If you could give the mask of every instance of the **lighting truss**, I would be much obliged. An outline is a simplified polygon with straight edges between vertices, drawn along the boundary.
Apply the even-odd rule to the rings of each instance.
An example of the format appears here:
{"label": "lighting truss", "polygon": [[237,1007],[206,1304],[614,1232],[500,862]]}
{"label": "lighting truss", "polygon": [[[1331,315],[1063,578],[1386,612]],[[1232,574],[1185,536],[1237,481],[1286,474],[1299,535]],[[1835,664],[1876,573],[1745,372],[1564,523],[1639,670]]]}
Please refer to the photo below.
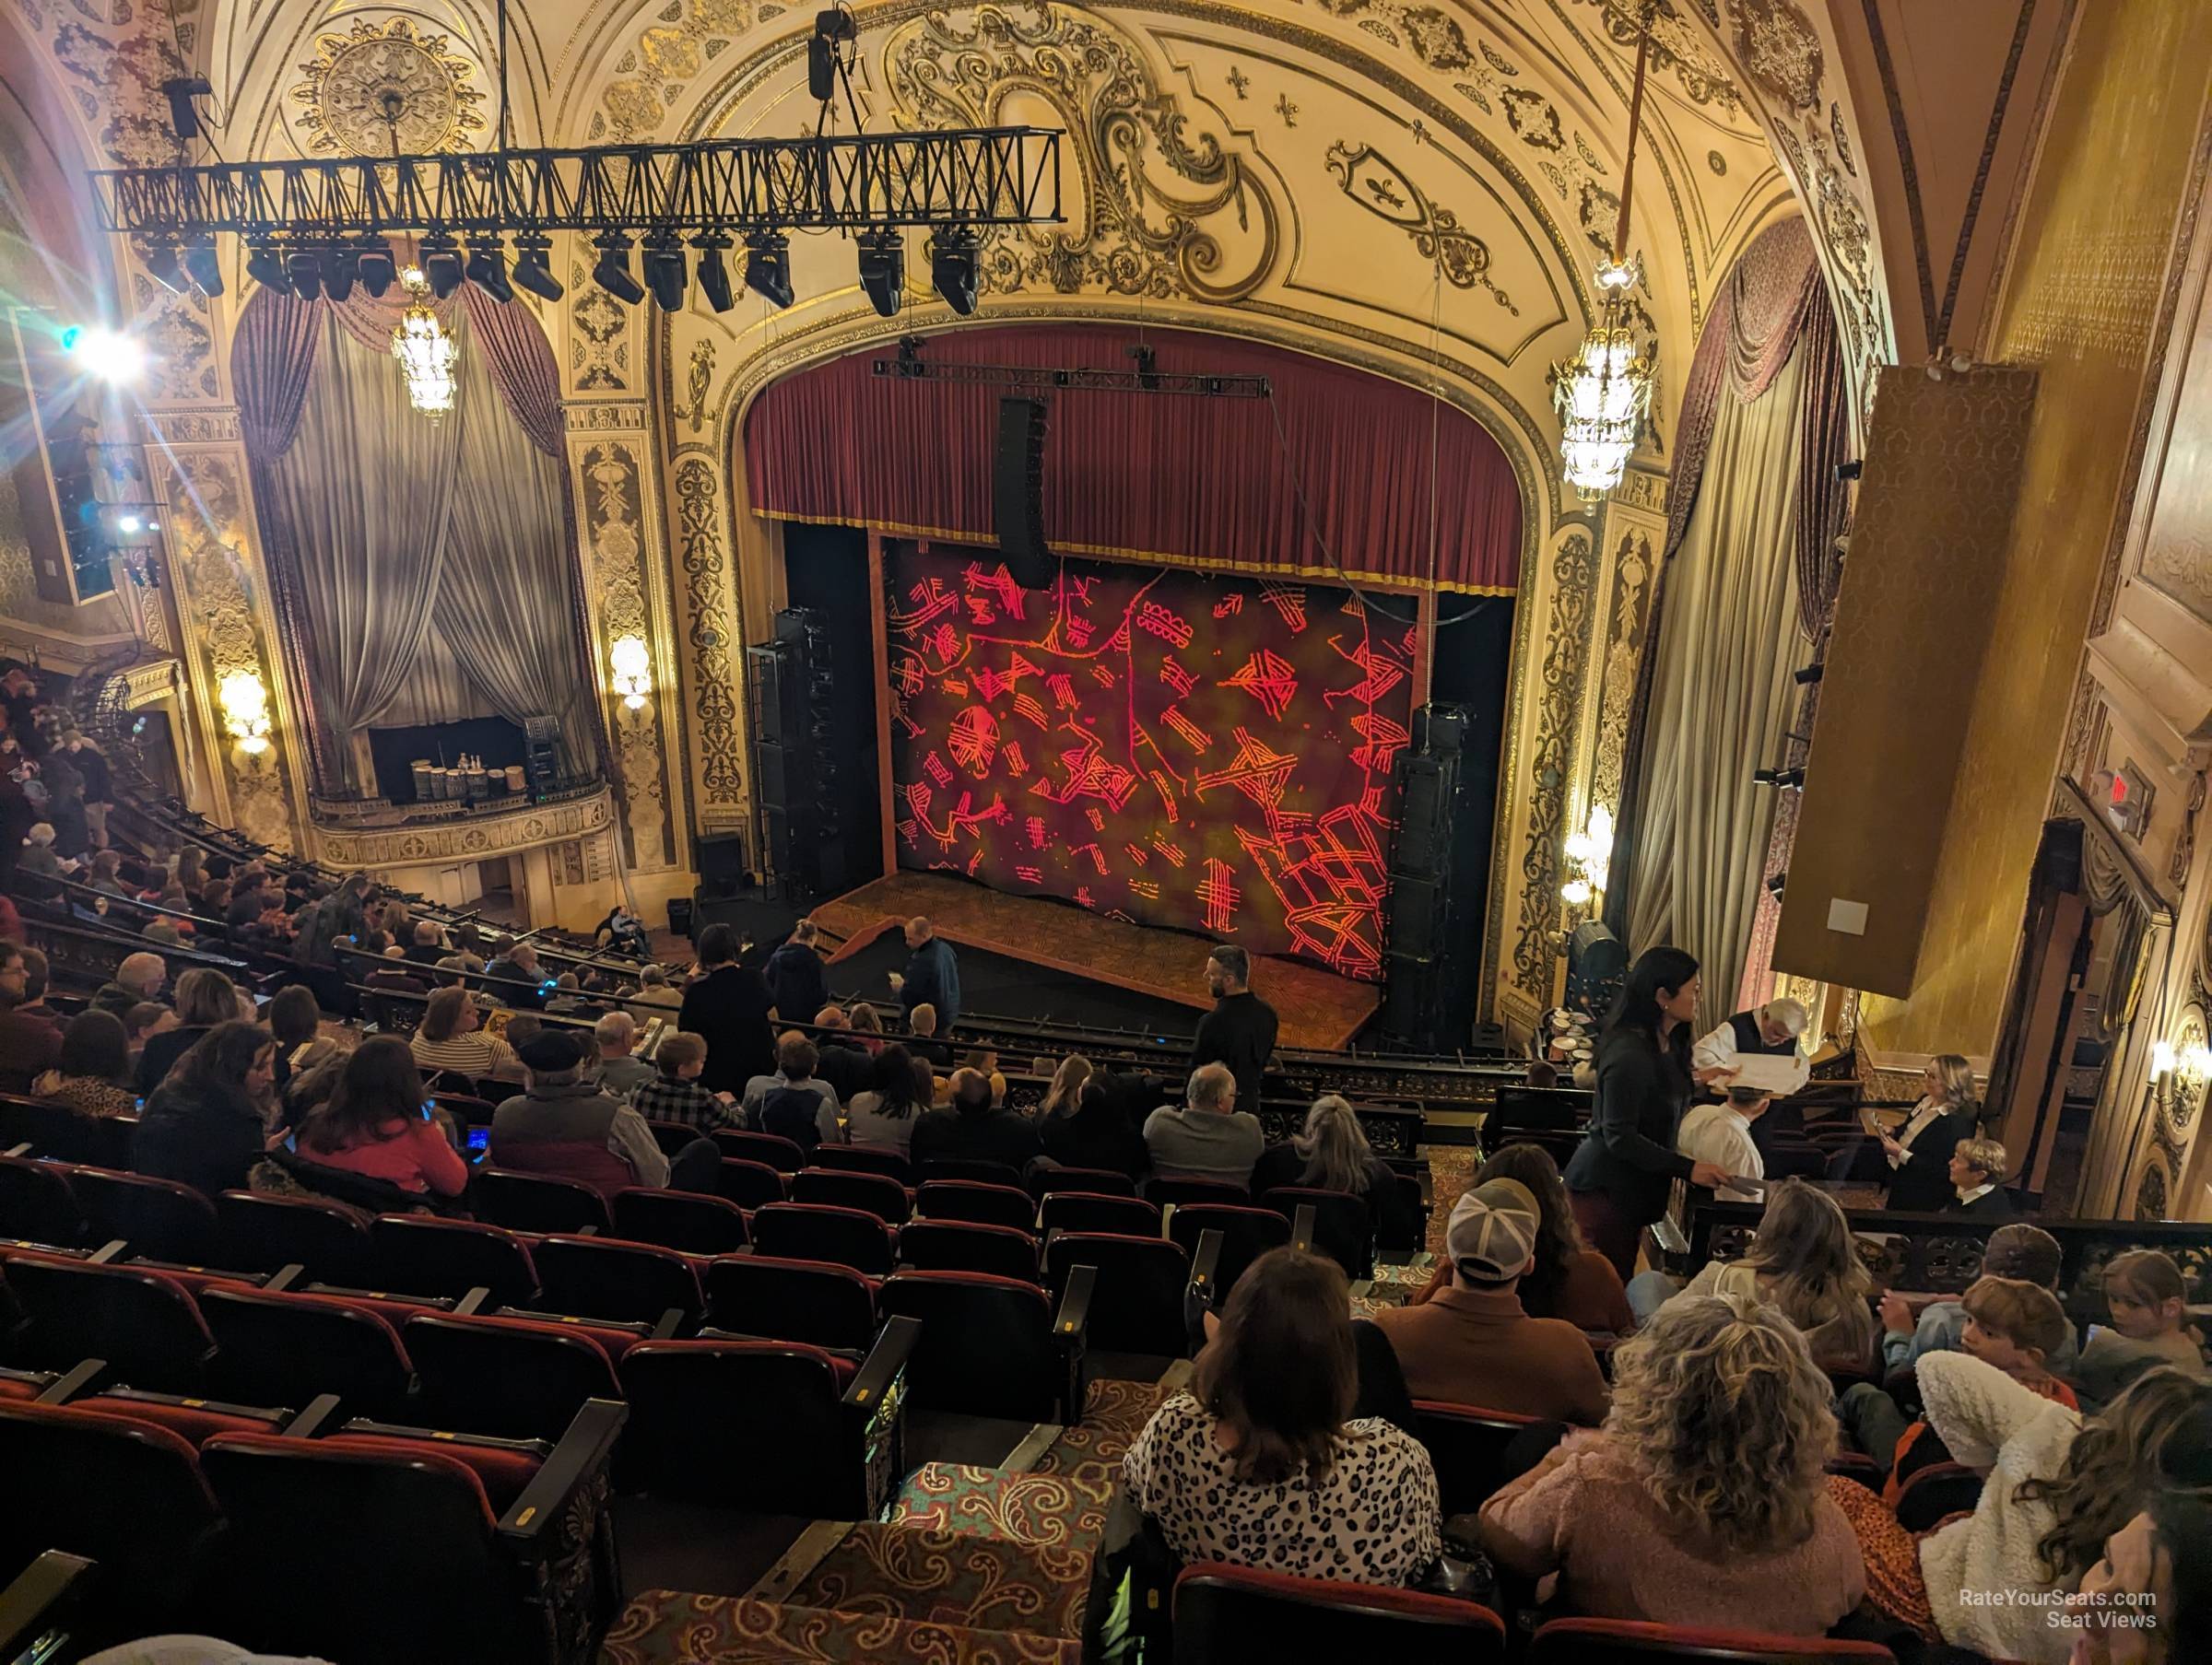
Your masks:
{"label": "lighting truss", "polygon": [[97,210],[106,230],[180,242],[216,231],[310,242],[423,229],[470,234],[660,230],[673,232],[1017,225],[1061,221],[1059,130],[1015,126],[925,132],[717,140],[677,146],[615,146],[579,149],[505,149],[488,153],[280,160],[91,172]]}
{"label": "lighting truss", "polygon": [[1245,399],[1266,399],[1272,394],[1268,379],[1261,375],[1079,369],[1042,369],[962,363],[932,363],[912,356],[872,360],[875,376],[897,380],[924,380],[999,387],[1025,392],[1088,391],[1182,394]]}

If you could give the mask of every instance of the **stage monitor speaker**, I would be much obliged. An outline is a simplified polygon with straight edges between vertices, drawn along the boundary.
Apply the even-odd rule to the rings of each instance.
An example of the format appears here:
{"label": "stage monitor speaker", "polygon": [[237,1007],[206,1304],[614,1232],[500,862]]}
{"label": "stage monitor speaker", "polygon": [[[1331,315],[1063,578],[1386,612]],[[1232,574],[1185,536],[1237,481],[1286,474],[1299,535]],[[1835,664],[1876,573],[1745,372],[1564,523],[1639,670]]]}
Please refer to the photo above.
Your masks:
{"label": "stage monitor speaker", "polygon": [[734,896],[747,880],[749,864],[746,838],[741,833],[724,836],[701,838],[697,844],[697,860],[702,894],[724,897]]}
{"label": "stage monitor speaker", "polygon": [[1001,401],[994,479],[995,527],[1001,554],[1010,577],[1026,589],[1048,588],[1054,576],[1054,563],[1045,540],[1042,523],[1042,477],[1047,406],[1043,400],[1005,396]]}

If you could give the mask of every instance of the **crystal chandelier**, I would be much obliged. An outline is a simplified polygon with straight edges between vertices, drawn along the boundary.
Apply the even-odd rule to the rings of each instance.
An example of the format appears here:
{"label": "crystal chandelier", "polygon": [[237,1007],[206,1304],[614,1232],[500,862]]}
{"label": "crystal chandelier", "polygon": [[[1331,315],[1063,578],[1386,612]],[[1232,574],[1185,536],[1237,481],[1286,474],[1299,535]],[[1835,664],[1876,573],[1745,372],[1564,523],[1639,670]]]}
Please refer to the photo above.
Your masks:
{"label": "crystal chandelier", "polygon": [[410,405],[434,421],[453,408],[456,386],[453,369],[457,350],[429,306],[430,287],[420,268],[410,264],[399,276],[410,302],[391,336],[391,354],[400,364],[406,378]]}
{"label": "crystal chandelier", "polygon": [[1650,17],[1647,7],[1640,35],[1630,105],[1629,140],[1611,257],[1598,264],[1595,274],[1601,309],[1597,322],[1574,357],[1554,366],[1554,404],[1561,421],[1564,477],[1586,502],[1596,502],[1620,484],[1652,403],[1654,365],[1641,349],[1629,312],[1629,293],[1641,276],[1638,265],[1627,254],[1634,163],[1648,53]]}

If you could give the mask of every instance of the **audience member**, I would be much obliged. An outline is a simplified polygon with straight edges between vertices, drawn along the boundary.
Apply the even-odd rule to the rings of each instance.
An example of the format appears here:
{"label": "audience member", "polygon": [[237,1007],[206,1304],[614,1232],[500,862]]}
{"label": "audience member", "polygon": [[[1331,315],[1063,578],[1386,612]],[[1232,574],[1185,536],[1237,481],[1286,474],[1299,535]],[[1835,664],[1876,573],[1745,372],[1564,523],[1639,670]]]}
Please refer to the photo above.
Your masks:
{"label": "audience member", "polygon": [[371,887],[366,873],[353,872],[302,918],[294,943],[294,959],[300,965],[336,968],[336,945],[341,939],[356,939],[366,927],[366,901]]}
{"label": "audience member", "polygon": [[225,973],[206,966],[186,970],[177,982],[175,1007],[180,1027],[148,1038],[141,1050],[135,1079],[140,1096],[150,1096],[158,1085],[187,1051],[216,1026],[240,1019],[235,986]]}
{"label": "audience member", "polygon": [[[1959,1143],[1975,1137],[1978,1109],[1971,1067],[1962,1056],[1936,1055],[1924,1069],[1926,1091],[1895,1135],[1879,1134],[1881,1147],[1891,1174],[1884,1206],[1894,1211],[1936,1212],[1955,1197],[1955,1187],[1948,1175],[1948,1165]],[[1870,1132],[1874,1131],[1871,1111],[1865,1112]]]}
{"label": "audience member", "polygon": [[[1916,1321],[1904,1297],[1893,1292],[1884,1295],[1878,1309],[1886,1330],[1882,1343],[1882,1365],[1887,1372],[1912,1366],[1924,1353],[1959,1350],[1966,1320],[1965,1306],[1959,1300],[1935,1301],[1922,1308]],[[1985,1243],[1982,1266],[1987,1276],[2029,1281],[2056,1295],[2062,1264],[2061,1247],[2050,1234],[2030,1224],[2014,1223],[1996,1227]],[[2058,1347],[2046,1361],[2054,1375],[2070,1378],[2075,1373],[2077,1345],[2070,1323]]]}
{"label": "audience member", "polygon": [[[540,1016],[531,1012],[510,1013],[503,1026],[503,1036],[511,1049],[518,1052],[533,1039],[547,1031],[547,1026]],[[487,995],[478,995],[479,1010],[483,1002],[490,997]]]}
{"label": "audience member", "polygon": [[874,1055],[849,1037],[849,1021],[843,1008],[829,1003],[815,1013],[813,1021],[818,1029],[841,1032],[835,1036],[825,1034],[816,1037],[819,1057],[817,1072],[845,1105],[868,1088],[873,1070]]}
{"label": "audience member", "polygon": [[1096,1168],[1124,1173],[1135,1179],[1144,1173],[1148,1162],[1147,1142],[1114,1098],[1102,1079],[1094,1077],[1085,1080],[1077,1104],[1072,1111],[1060,1111],[1040,1120],[1037,1126],[1043,1155],[1061,1167],[1079,1168]]}
{"label": "audience member", "polygon": [[123,1015],[126,1038],[132,1052],[135,1082],[135,1063],[146,1041],[153,1036],[173,1029],[178,1025],[173,1008],[158,1002],[143,1002],[131,1006]]}
{"label": "audience member", "polygon": [[635,1086],[629,1098],[631,1106],[644,1120],[685,1124],[708,1133],[718,1128],[737,1126],[739,1119],[733,1094],[710,1092],[699,1081],[710,1049],[704,1037],[681,1030],[665,1034],[655,1055],[656,1076]]}
{"label": "audience member", "polygon": [[429,996],[421,1020],[408,1045],[418,1067],[426,1072],[448,1071],[475,1079],[520,1080],[523,1069],[508,1039],[481,1031],[482,1014],[466,990],[457,987],[436,990]]}
{"label": "audience member", "polygon": [[821,1141],[882,1146],[911,1154],[915,1127],[930,1105],[927,1071],[902,1047],[893,1043],[869,1061],[869,1085],[846,1102],[846,1115],[841,1126],[835,1104],[825,1098],[818,1108],[817,1125]]}
{"label": "audience member", "polygon": [[830,1001],[823,956],[818,946],[818,928],[812,920],[799,920],[791,936],[771,954],[762,970],[779,1014],[788,1021],[796,1021],[806,1014],[817,1012]]}
{"label": "audience member", "polygon": [[137,1103],[129,1052],[123,1023],[110,1013],[88,1011],[71,1022],[64,1035],[56,1065],[35,1079],[30,1089],[40,1098],[65,1104],[78,1115],[96,1120],[134,1113]]}
{"label": "audience member", "polygon": [[1210,953],[1206,967],[1206,985],[1216,1003],[1198,1023],[1190,1060],[1193,1068],[1215,1061],[1226,1064],[1236,1083],[1236,1108],[1257,1113],[1264,1074],[1277,1040],[1278,1022],[1276,1011],[1249,989],[1251,964],[1247,951],[1233,944],[1220,944]]}
{"label": "audience member", "polygon": [[657,964],[647,964],[639,970],[639,989],[628,1001],[641,1020],[650,1019],[657,1009],[673,1012],[680,1008],[684,998],[682,991],[670,985],[666,970]]}
{"label": "audience member", "polygon": [[1355,1418],[1359,1368],[1344,1272],[1328,1258],[1279,1248],[1255,1260],[1230,1293],[1217,1331],[1198,1356],[1190,1389],[1162,1402],[1127,1453],[1122,1469],[1131,1499],[1185,1562],[1226,1561],[1270,1571],[1388,1587],[1416,1583],[1441,1554],[1441,1516],[1436,1478],[1428,1452],[1415,1437],[1380,1418]]}
{"label": "audience member", "polygon": [[2085,1423],[2077,1413],[2017,1384],[1996,1367],[1961,1352],[1924,1355],[1914,1371],[1928,1423],[1955,1460],[1987,1475],[1973,1510],[1915,1538],[1865,1489],[1840,1480],[1830,1486],[1859,1534],[1871,1601],[1881,1613],[1914,1625],[1928,1638],[2029,1665],[2062,1665],[2071,1655],[2071,1636],[2047,1622],[2053,1597],[2074,1589],[2112,1537],[2161,1488],[2212,1486],[2212,1386],[2168,1367],[2154,1368],[2130,1385],[2101,1416]]}
{"label": "audience member", "polygon": [[1041,1131],[1053,1120],[1072,1118],[1079,1107],[1083,1089],[1092,1077],[1093,1068],[1089,1061],[1079,1054],[1070,1054],[1055,1067],[1047,1089],[1035,1111],[1035,1119]]}
{"label": "audience member", "polygon": [[992,1104],[990,1081],[976,1070],[959,1069],[949,1082],[951,1103],[946,1108],[929,1109],[917,1120],[911,1143],[911,1155],[916,1165],[941,1159],[996,1163],[1019,1170],[1041,1152],[1036,1130],[1025,1117]]}
{"label": "audience member", "polygon": [[2112,1322],[2109,1328],[2092,1326],[2074,1372],[2085,1401],[2094,1407],[2113,1399],[2136,1376],[2155,1366],[2171,1366],[2196,1378],[2207,1375],[2201,1337],[2186,1320],[2186,1284],[2174,1259],[2159,1250],[2142,1249],[2116,1255],[2102,1270],[2102,1288]]}
{"label": "audience member", "polygon": [[67,751],[82,780],[88,833],[93,847],[103,848],[108,844],[107,814],[113,802],[112,769],[102,750],[90,738],[73,729],[65,739]]}
{"label": "audience member", "polygon": [[[525,1092],[502,1101],[494,1113],[488,1143],[489,1159],[496,1167],[574,1179],[606,1195],[629,1185],[664,1189],[673,1184],[671,1165],[637,1108],[620,1104],[600,1087],[587,1041],[568,1030],[547,1029],[522,1047],[519,1056],[525,1071]],[[712,1191],[720,1156],[715,1146],[702,1139],[682,1152],[689,1170],[676,1178],[691,1182],[678,1187]],[[704,1158],[692,1159],[703,1146]]]}
{"label": "audience member", "polygon": [[743,1107],[747,1125],[797,1143],[809,1156],[821,1137],[817,1118],[826,1110],[834,1121],[840,1108],[834,1090],[813,1074],[818,1057],[817,1048],[801,1031],[786,1031],[778,1040],[778,1070],[772,1074],[749,1081]]}
{"label": "audience member", "polygon": [[[1833,1197],[1801,1179],[1789,1178],[1773,1185],[1749,1250],[1738,1261],[1710,1261],[1673,1300],[1719,1294],[1771,1303],[1804,1334],[1813,1355],[1823,1368],[1864,1372],[1872,1368],[1879,1334],[1869,1301],[1874,1281],[1858,1256],[1849,1221]],[[1647,1273],[1631,1283],[1628,1291],[1632,1307],[1648,1298],[1646,1291],[1669,1287],[1662,1274]]]}
{"label": "audience member", "polygon": [[47,1017],[26,1013],[29,976],[23,950],[13,942],[0,942],[0,1093],[27,1094],[33,1081],[55,1064],[62,1048],[61,1026]]}
{"label": "audience member", "polygon": [[322,1013],[312,991],[303,984],[293,984],[278,991],[266,1006],[266,1019],[276,1042],[275,1065],[275,1088],[281,1097],[294,1077],[339,1049],[336,1041],[322,1035]]}
{"label": "audience member", "polygon": [[67,871],[53,848],[57,836],[55,829],[50,823],[41,822],[29,827],[24,848],[18,859],[18,872],[55,882],[67,877]]}
{"label": "audience member", "polygon": [[775,1066],[775,1041],[771,1025],[775,1000],[760,972],[738,964],[736,933],[727,924],[714,923],[701,931],[697,940],[698,974],[684,992],[677,1026],[706,1038],[709,1048],[706,1071],[701,1079],[710,1090],[741,1093],[752,1076],[772,1073]]}
{"label": "audience member", "polygon": [[211,1198],[226,1190],[246,1188],[251,1168],[264,1155],[272,1118],[274,1038],[261,1026],[234,1020],[219,1023],[197,1040],[147,1099],[132,1143],[132,1167],[135,1173],[188,1184]]}
{"label": "audience member", "polygon": [[650,958],[652,951],[650,937],[641,920],[624,905],[618,902],[594,930],[594,940],[595,946],[641,960]]}
{"label": "audience member", "polygon": [[1519,1181],[1498,1178],[1464,1193],[1453,1210],[1445,1234],[1445,1259],[1453,1270],[1450,1284],[1423,1303],[1380,1310],[1373,1318],[1397,1355],[1410,1394],[1417,1400],[1436,1400],[1592,1426],[1606,1415],[1606,1386],[1589,1343],[1577,1328],[1559,1319],[1528,1317],[1516,1292],[1521,1278],[1533,1267],[1541,1224],[1538,1202]]}
{"label": "audience member", "polygon": [[1531,1059],[1524,1069],[1523,1085],[1530,1089],[1549,1090],[1556,1089],[1559,1085],[1559,1073],[1555,1065],[1544,1059]]}
{"label": "audience member", "polygon": [[332,1096],[303,1121],[296,1139],[297,1155],[310,1162],[391,1183],[405,1190],[455,1198],[465,1189],[469,1176],[466,1163],[455,1150],[445,1123],[434,1114],[407,1044],[394,1036],[365,1038],[346,1061]]}
{"label": "audience member", "polygon": [[1152,1111],[1144,1123],[1143,1137],[1154,1173],[1161,1178],[1210,1179],[1241,1186],[1248,1185],[1265,1142],[1257,1116],[1236,1108],[1236,1080],[1228,1064],[1212,1061],[1192,1069],[1186,1083],[1186,1105],[1164,1105]]}
{"label": "audience member", "polygon": [[908,1026],[907,1048],[917,1060],[938,1071],[948,1071],[953,1066],[954,1053],[950,1045],[938,1038],[938,1019],[936,1008],[928,1003],[921,1003],[905,1014]]}
{"label": "audience member", "polygon": [[1760,1195],[1765,1170],[1760,1150],[1752,1136],[1752,1127],[1771,1108],[1771,1096],[1757,1089],[1729,1087],[1723,1101],[1694,1106],[1685,1114],[1677,1134],[1676,1148],[1682,1154],[1709,1164],[1748,1184],[1732,1183],[1720,1188],[1716,1195],[1723,1201],[1754,1201]]}
{"label": "audience member", "polygon": [[578,1014],[583,1008],[581,979],[573,970],[560,972],[553,979],[553,990],[545,1001],[543,1009],[549,1014],[571,1016]]}
{"label": "audience member", "polygon": [[1850,1520],[1829,1495],[1822,1470],[1836,1439],[1828,1384],[1797,1331],[1776,1311],[1751,1299],[1697,1296],[1671,1305],[1615,1353],[1613,1402],[1602,1430],[1571,1435],[1535,1468],[1501,1488],[1480,1509],[1480,1542],[1501,1565],[1532,1579],[1557,1575],[1559,1604],[1569,1612],[1594,1617],[1818,1636],[1857,1607],[1867,1580]]}
{"label": "audience member", "polygon": [[1947,1171],[1954,1190],[1952,1198],[1945,1202],[1943,1211],[2006,1222],[2017,1218],[2018,1212],[2003,1184],[2008,1158],[2004,1145],[1992,1138],[1973,1137],[1958,1141]]}
{"label": "audience member", "polygon": [[2077,1592],[2068,1598],[2062,1623],[2077,1638],[2073,1665],[2182,1665],[2182,1661],[2212,1659],[2212,1503],[2200,1494],[2166,1491],[2147,1500],[2146,1508],[2105,1542],[2102,1557],[2083,1577]]}
{"label": "audience member", "polygon": [[125,956],[117,967],[112,979],[101,986],[91,998],[90,1007],[124,1017],[133,1007],[144,1003],[159,1001],[167,979],[166,964],[160,956],[148,952],[137,952]]}
{"label": "audience member", "polygon": [[[1501,1147],[1478,1169],[1474,1181],[1477,1190],[1498,1178],[1520,1183],[1536,1202],[1540,1216],[1531,1270],[1522,1276],[1517,1291],[1523,1309],[1532,1317],[1561,1319],[1590,1334],[1625,1336],[1636,1324],[1619,1276],[1607,1259],[1584,1246],[1556,1164],[1549,1152],[1532,1143],[1513,1143]],[[1453,1271],[1449,1255],[1441,1258],[1429,1285],[1408,1302],[1416,1306],[1452,1285]]]}
{"label": "audience member", "polygon": [[848,1019],[857,1045],[873,1056],[880,1053],[886,1044],[880,1015],[873,1005],[864,1001],[856,1001],[848,1009]]}
{"label": "audience member", "polygon": [[1692,1087],[1688,1026],[1695,1012],[1700,985],[1698,961],[1677,947],[1651,947],[1636,960],[1601,1036],[1596,1056],[1595,1092],[1589,1131],[1564,1172],[1564,1181],[1585,1240],[1607,1257],[1625,1282],[1633,1275],[1643,1229],[1665,1214],[1672,1180],[1678,1178],[1716,1189],[1727,1179],[1726,1171],[1675,1150],[1675,1132]]}
{"label": "audience member", "polygon": [[960,989],[956,955],[951,945],[936,936],[930,920],[918,916],[907,920],[903,937],[911,952],[904,972],[891,976],[891,986],[911,1023],[917,1005],[931,1005],[947,1034],[957,1025],[960,1003]]}
{"label": "audience member", "polygon": [[599,1017],[594,1025],[594,1038],[599,1052],[601,1082],[607,1091],[618,1098],[628,1098],[637,1086],[654,1078],[659,1073],[651,1063],[631,1055],[637,1034],[637,1024],[628,1012],[616,1010]]}
{"label": "audience member", "polygon": [[1376,1155],[1349,1102],[1337,1094],[1319,1096],[1310,1108],[1301,1131],[1284,1143],[1265,1149],[1253,1166],[1249,1182],[1255,1197],[1284,1185],[1346,1192],[1359,1197],[1366,1205],[1372,1233],[1378,1241],[1420,1241],[1427,1225],[1407,1203],[1390,1164]]}
{"label": "audience member", "polygon": [[425,967],[434,967],[444,957],[446,951],[442,944],[439,927],[431,920],[424,920],[416,922],[413,928],[411,944],[406,948],[406,958]]}
{"label": "audience member", "polygon": [[546,1009],[552,979],[546,975],[534,945],[526,942],[503,941],[484,971],[495,997],[502,1006],[524,1011]]}

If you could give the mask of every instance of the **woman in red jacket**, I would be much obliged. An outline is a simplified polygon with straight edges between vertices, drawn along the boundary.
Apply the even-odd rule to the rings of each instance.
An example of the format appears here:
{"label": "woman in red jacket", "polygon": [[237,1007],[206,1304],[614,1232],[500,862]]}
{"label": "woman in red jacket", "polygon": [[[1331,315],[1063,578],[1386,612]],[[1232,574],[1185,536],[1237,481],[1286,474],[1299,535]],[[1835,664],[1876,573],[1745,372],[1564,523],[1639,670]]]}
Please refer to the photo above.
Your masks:
{"label": "woman in red jacket", "polygon": [[465,1190],[469,1173],[441,1122],[433,1118],[422,1081],[406,1043],[392,1036],[366,1038],[347,1061],[333,1096],[307,1119],[298,1138],[297,1154],[310,1162],[390,1182],[406,1190],[453,1197]]}

